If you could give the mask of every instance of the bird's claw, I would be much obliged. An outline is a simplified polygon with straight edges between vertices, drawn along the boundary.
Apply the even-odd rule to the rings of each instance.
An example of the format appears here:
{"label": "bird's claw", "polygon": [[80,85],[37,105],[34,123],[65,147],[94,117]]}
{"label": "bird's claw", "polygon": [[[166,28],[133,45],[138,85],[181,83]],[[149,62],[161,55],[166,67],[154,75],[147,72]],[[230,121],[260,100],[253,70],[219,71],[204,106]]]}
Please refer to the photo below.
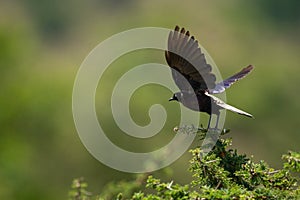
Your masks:
{"label": "bird's claw", "polygon": [[222,135],[226,134],[230,132],[230,129],[227,129],[223,128],[225,129],[211,128],[203,128],[202,123],[199,128],[198,126],[198,131],[196,132],[207,133],[209,131],[218,132],[222,133],[220,134]]}
{"label": "bird's claw", "polygon": [[175,127],[173,130],[176,132],[189,133],[198,134],[202,137],[200,138],[205,138],[206,134],[209,133],[217,133],[221,135],[224,135],[230,132],[230,129],[226,129],[210,128],[204,128],[202,124],[197,128],[192,125],[190,126]]}

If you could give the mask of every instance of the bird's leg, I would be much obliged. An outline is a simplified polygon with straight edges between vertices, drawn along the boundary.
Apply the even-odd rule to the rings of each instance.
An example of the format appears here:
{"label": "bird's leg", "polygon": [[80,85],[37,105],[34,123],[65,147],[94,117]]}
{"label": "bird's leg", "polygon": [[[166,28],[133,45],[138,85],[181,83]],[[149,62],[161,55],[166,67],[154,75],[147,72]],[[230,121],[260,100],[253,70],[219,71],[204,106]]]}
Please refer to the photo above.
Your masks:
{"label": "bird's leg", "polygon": [[217,114],[217,120],[215,125],[215,129],[219,128],[218,127],[219,120],[220,114]]}
{"label": "bird's leg", "polygon": [[212,113],[209,118],[207,130],[209,130],[211,122],[212,117]]}
{"label": "bird's leg", "polygon": [[[214,127],[215,128],[210,128],[211,124],[212,116],[211,114],[208,122],[208,126],[206,130],[205,131],[207,132],[210,130],[213,131],[218,131],[216,132],[222,135],[226,134],[230,132],[230,129],[218,129],[218,126],[220,117],[220,113],[215,115],[217,115],[216,123]],[[200,130],[203,131],[205,130],[202,129]]]}

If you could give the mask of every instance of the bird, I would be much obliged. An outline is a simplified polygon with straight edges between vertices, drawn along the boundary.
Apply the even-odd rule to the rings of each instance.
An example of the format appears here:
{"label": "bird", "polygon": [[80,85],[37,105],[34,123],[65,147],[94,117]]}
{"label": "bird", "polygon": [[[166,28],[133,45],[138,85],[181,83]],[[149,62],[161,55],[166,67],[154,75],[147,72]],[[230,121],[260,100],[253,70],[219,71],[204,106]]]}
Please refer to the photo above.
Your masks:
{"label": "bird", "polygon": [[234,83],[243,78],[253,70],[255,66],[251,65],[244,68],[239,72],[216,84],[216,76],[212,73],[212,69],[211,65],[207,63],[205,56],[200,47],[195,37],[190,35],[190,32],[176,25],[175,29],[169,32],[167,44],[167,50],[165,50],[165,59],[172,72],[172,77],[175,83],[178,87],[180,91],[173,94],[169,101],[177,101],[181,103],[186,107],[192,110],[209,114],[209,118],[207,130],[209,130],[211,125],[212,114],[217,115],[217,120],[214,128],[217,129],[221,110],[225,109],[248,117],[253,118],[253,115],[230,105],[213,95],[223,93],[227,89]]}

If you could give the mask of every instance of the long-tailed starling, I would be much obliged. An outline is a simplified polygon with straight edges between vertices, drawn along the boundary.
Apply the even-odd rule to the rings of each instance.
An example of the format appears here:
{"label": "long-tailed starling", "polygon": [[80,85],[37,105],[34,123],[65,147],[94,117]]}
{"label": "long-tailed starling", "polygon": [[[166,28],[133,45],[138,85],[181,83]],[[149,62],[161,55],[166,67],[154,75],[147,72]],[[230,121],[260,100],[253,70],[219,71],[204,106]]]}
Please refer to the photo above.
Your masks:
{"label": "long-tailed starling", "polygon": [[217,127],[221,109],[225,109],[249,117],[253,117],[252,115],[246,112],[227,104],[218,98],[212,95],[224,92],[228,88],[234,83],[247,75],[254,67],[250,65],[244,68],[239,72],[217,84],[216,82],[216,78],[212,71],[211,65],[206,62],[206,59],[198,44],[197,40],[195,40],[194,36],[190,36],[190,33],[183,28],[181,30],[177,25],[174,30],[169,33],[168,42],[168,48],[165,52],[166,61],[172,69],[172,76],[176,84],[180,90],[180,92],[175,93],[169,101],[175,100],[180,102],[186,107],[195,111],[205,112],[210,115],[208,126],[210,128],[211,117],[212,113],[217,115],[216,127]]}

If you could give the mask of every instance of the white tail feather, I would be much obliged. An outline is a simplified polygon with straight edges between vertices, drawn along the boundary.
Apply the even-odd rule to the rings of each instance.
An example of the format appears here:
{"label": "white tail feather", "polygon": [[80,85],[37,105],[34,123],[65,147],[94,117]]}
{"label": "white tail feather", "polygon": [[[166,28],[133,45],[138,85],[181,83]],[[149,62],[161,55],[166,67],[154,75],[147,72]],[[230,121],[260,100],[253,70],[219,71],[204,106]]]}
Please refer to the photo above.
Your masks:
{"label": "white tail feather", "polygon": [[211,95],[207,92],[204,94],[212,98],[215,103],[219,106],[227,110],[229,110],[236,113],[247,116],[248,117],[254,118],[253,115],[250,114],[246,112],[232,106],[227,104],[220,99],[212,95]]}

